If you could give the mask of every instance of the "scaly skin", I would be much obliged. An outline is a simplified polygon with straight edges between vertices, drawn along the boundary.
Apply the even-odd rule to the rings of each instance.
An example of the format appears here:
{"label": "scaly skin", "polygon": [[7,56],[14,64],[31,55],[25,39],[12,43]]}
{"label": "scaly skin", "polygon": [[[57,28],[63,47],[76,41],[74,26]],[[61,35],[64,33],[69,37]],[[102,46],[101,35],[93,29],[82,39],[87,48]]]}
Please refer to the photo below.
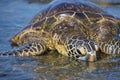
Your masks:
{"label": "scaly skin", "polygon": [[[107,54],[119,54],[120,52],[120,48],[119,44],[120,42],[118,38],[116,37],[118,34],[119,33],[120,19],[114,17],[109,15],[103,11],[96,7],[91,4],[90,5],[81,3],[77,0],[74,2],[69,1],[71,2],[65,1],[67,2],[61,2],[54,6],[50,5],[47,9],[42,11],[38,17],[36,17],[31,21],[32,23],[20,32],[14,36],[11,40],[13,43],[25,45],[23,44],[34,44],[37,46],[41,46],[39,47],[31,46],[27,47],[27,51],[26,52],[26,47],[22,48],[23,49],[17,50],[14,54],[14,51],[9,53],[11,54],[19,56],[24,56],[36,55],[44,53],[47,50],[56,50],[60,53],[66,56],[68,56],[74,58],[78,60],[92,61],[96,61],[97,59],[96,55],[98,51],[101,51]],[[30,53],[28,53],[32,51],[34,52]],[[3,53],[3,57],[4,55],[6,53]],[[118,42],[113,42],[116,41]],[[35,48],[36,50],[33,49]]]}
{"label": "scaly skin", "polygon": [[10,51],[3,53],[0,54],[1,57],[4,56],[2,57],[7,56],[30,56],[39,55],[45,52],[45,48],[46,49],[44,45],[43,46],[43,42],[42,44],[39,42],[34,42],[27,44],[22,47],[17,49],[13,51]]}

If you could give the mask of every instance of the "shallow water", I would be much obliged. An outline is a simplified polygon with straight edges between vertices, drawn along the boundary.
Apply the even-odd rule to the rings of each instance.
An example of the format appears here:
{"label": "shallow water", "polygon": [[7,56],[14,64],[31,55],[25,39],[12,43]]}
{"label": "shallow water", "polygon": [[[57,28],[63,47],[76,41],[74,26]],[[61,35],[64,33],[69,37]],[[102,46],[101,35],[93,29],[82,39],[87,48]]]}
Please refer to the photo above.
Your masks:
{"label": "shallow water", "polygon": [[[49,54],[38,57],[10,57],[0,58],[0,80],[119,80],[120,78],[120,58],[118,57],[106,57],[103,59],[93,63],[81,61],[81,62],[76,61],[64,56],[60,55],[55,52],[50,52]],[[45,7],[50,0],[46,0],[46,2],[43,0],[0,0],[0,47],[0,52],[7,51],[5,50],[10,50],[11,48],[10,44],[9,39],[26,26],[30,21],[39,11]],[[108,4],[102,4],[105,3],[104,0],[90,0],[88,1],[92,1],[102,6],[103,9],[107,11],[111,14],[115,16],[120,17],[120,5],[118,4],[110,4],[113,3],[119,3],[119,0],[114,0],[114,2],[111,0],[107,0],[107,3]]]}

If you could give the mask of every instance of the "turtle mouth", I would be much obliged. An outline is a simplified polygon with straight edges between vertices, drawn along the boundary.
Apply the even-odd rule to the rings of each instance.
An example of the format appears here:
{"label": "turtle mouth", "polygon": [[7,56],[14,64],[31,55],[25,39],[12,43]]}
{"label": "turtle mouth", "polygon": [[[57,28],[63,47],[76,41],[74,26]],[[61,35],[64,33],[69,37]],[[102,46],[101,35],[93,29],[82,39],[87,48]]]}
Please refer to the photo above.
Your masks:
{"label": "turtle mouth", "polygon": [[97,60],[96,53],[96,51],[93,51],[89,52],[85,55],[81,57],[77,58],[84,61],[88,61],[93,62]]}
{"label": "turtle mouth", "polygon": [[89,53],[87,56],[88,61],[93,62],[97,60],[96,56],[96,52],[92,52],[94,53]]}

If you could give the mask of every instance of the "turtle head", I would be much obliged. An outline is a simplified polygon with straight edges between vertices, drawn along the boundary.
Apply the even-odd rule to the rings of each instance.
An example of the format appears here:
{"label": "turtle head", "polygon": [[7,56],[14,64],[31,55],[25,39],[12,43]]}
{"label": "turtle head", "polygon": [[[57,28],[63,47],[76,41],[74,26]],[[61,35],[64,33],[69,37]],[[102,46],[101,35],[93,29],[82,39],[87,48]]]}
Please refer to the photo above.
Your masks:
{"label": "turtle head", "polygon": [[39,31],[33,28],[28,28],[30,27],[26,28],[21,31],[9,40],[11,41],[11,42],[18,45],[20,44],[24,45],[23,44],[29,43],[35,40],[39,40],[40,33],[39,32]]}

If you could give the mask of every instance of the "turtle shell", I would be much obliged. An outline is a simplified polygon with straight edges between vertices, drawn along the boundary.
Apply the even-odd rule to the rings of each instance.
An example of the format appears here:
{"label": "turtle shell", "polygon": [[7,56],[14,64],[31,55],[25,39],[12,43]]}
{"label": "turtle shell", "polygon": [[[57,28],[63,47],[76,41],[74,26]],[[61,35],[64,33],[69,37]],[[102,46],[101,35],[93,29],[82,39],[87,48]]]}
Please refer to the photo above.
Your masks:
{"label": "turtle shell", "polygon": [[86,12],[101,13],[105,13],[105,11],[101,10],[101,8],[94,4],[90,2],[78,0],[63,0],[65,1],[61,0],[56,0],[54,1],[53,1],[46,6],[43,10],[32,19],[31,23],[36,23],[47,17],[49,17],[59,13],[70,12],[76,12],[77,13]]}

